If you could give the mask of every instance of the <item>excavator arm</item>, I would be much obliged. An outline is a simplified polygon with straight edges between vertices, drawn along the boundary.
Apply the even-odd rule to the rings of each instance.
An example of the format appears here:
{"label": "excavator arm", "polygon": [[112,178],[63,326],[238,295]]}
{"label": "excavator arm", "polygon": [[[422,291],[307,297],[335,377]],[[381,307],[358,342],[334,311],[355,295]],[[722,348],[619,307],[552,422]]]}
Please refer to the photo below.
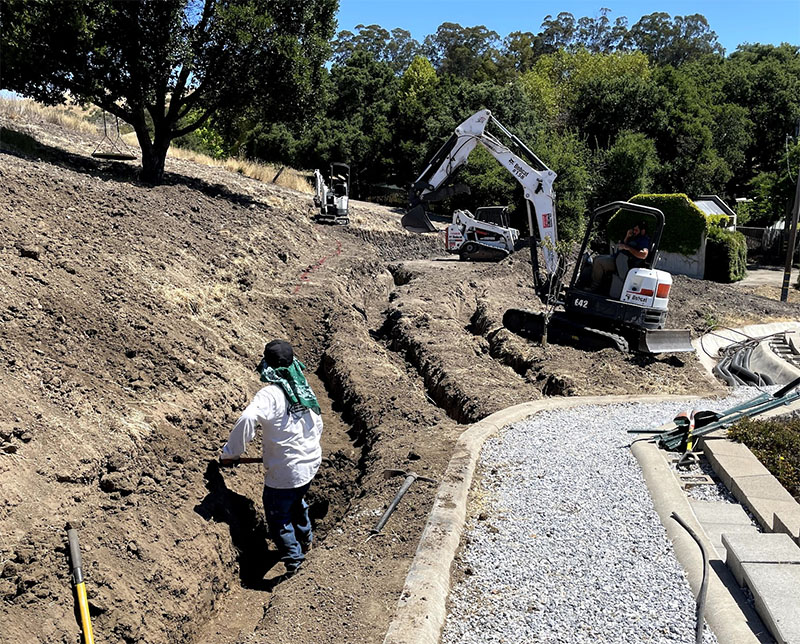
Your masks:
{"label": "excavator arm", "polygon": [[[551,277],[558,271],[558,256],[556,252],[557,236],[553,185],[556,175],[517,137],[509,131],[487,110],[481,110],[471,116],[458,126],[451,137],[437,152],[411,187],[409,193],[409,209],[401,221],[404,226],[418,232],[436,230],[425,212],[425,203],[441,200],[455,194],[467,192],[466,186],[447,186],[447,182],[461,166],[465,165],[471,152],[479,145],[486,149],[523,187],[528,214],[529,228],[533,236],[533,219],[535,215],[539,239],[542,246],[547,275]],[[485,129],[490,121],[508,138],[518,154]],[[532,244],[532,257],[537,267],[536,249]]]}

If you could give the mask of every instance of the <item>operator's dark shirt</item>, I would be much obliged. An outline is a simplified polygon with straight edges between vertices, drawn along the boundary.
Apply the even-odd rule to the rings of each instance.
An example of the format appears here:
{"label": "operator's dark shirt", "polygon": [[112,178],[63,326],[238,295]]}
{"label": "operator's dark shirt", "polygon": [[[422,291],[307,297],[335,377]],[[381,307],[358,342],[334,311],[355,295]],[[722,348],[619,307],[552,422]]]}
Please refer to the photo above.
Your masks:
{"label": "operator's dark shirt", "polygon": [[649,237],[645,234],[640,234],[633,237],[626,244],[637,251],[646,250],[649,252],[651,242]]}

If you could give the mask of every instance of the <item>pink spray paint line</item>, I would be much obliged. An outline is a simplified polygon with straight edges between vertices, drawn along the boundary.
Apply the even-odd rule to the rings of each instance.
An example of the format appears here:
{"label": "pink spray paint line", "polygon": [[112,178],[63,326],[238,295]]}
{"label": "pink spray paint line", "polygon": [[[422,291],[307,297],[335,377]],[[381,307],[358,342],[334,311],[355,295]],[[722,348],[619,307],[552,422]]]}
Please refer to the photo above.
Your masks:
{"label": "pink spray paint line", "polygon": [[302,281],[296,285],[293,294],[298,293],[304,282],[308,281],[310,274],[322,266],[325,262],[328,259],[332,256],[337,256],[341,254],[342,250],[340,241],[337,241],[337,247],[335,253],[332,255],[327,255],[318,260],[316,264],[312,265],[301,274],[299,278]]}

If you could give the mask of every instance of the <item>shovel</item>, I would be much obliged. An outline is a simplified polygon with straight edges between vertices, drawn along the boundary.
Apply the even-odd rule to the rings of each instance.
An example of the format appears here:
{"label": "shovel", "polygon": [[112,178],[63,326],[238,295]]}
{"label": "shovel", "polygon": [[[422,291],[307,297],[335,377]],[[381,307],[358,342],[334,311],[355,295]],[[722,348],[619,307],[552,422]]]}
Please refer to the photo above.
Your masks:
{"label": "shovel", "polygon": [[430,478],[421,476],[414,472],[406,472],[401,470],[389,469],[384,471],[384,477],[388,479],[395,476],[405,476],[405,479],[400,489],[379,521],[370,531],[371,537],[380,534],[382,529],[402,498],[413,483],[417,480],[434,484],[438,482]]}

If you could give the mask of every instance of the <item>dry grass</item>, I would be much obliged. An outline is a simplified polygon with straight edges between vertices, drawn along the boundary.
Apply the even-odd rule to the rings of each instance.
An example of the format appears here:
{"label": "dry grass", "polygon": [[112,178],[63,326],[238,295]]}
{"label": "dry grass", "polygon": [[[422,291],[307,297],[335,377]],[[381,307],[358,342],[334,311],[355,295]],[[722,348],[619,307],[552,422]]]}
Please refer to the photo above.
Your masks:
{"label": "dry grass", "polygon": [[[12,121],[43,121],[55,124],[70,130],[82,133],[97,135],[99,127],[88,119],[89,110],[75,105],[55,106],[45,106],[32,100],[0,97],[0,114]],[[280,168],[273,165],[232,158],[224,160],[216,160],[206,155],[193,151],[175,147],[169,147],[168,156],[189,161],[208,166],[217,167],[265,182],[271,182]],[[275,184],[309,194],[314,193],[308,179],[311,175],[286,167]],[[136,133],[130,132],[121,136],[125,144],[132,148],[139,149]]]}
{"label": "dry grass", "polygon": [[17,99],[0,97],[0,114],[11,120],[21,120],[25,121],[40,120],[58,125],[74,131],[93,134],[97,132],[97,126],[88,121],[88,111],[81,107],[73,105],[57,106],[46,106],[29,99]]}
{"label": "dry grass", "polygon": [[[175,147],[171,147],[168,153],[169,157],[186,160],[209,166],[219,167],[228,171],[240,174],[265,182],[272,182],[280,168],[270,164],[249,161],[232,157],[224,160],[217,160],[203,154],[190,150]],[[277,179],[276,184],[309,194],[313,192],[307,177],[311,175],[287,167]]]}

